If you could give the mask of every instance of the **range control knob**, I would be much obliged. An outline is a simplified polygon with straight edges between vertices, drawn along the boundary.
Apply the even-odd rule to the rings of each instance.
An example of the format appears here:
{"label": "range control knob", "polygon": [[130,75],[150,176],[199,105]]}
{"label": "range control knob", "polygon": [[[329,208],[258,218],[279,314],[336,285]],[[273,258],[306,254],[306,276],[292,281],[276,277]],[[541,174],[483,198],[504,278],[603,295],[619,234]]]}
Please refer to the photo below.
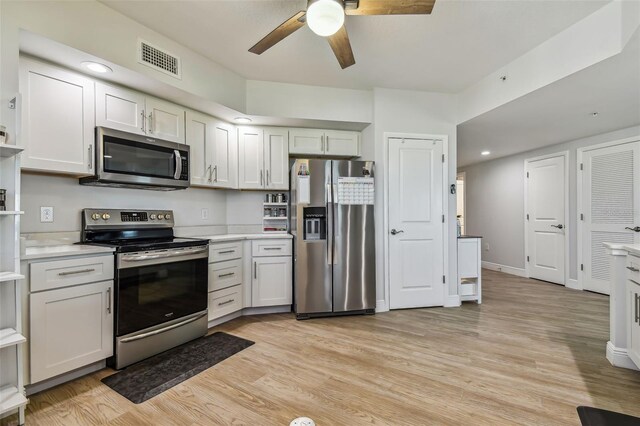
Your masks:
{"label": "range control knob", "polygon": [[102,216],[103,221],[104,220],[106,220],[110,219],[110,215],[108,213],[104,213]]}
{"label": "range control knob", "polygon": [[165,219],[170,220],[171,218],[171,214],[167,214],[169,213],[165,214]]}
{"label": "range control knob", "polygon": [[94,221],[99,220],[101,216],[99,216],[101,215],[97,213],[93,213],[91,217]]}
{"label": "range control knob", "polygon": [[155,220],[157,218],[156,214],[151,214],[150,217],[151,220]]}
{"label": "range control knob", "polygon": [[159,214],[158,217],[159,220],[163,220],[164,219],[164,215],[163,214]]}

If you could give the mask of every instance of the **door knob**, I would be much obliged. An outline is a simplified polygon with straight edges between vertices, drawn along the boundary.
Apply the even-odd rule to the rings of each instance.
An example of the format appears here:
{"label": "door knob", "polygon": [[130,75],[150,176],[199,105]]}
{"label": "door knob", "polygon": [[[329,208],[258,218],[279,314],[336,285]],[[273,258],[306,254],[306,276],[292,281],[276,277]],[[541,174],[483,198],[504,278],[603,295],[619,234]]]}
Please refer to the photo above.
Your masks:
{"label": "door knob", "polygon": [[562,229],[565,227],[561,224],[557,225],[551,225],[551,226],[561,230]]}
{"label": "door knob", "polygon": [[405,231],[401,230],[391,229],[390,233],[393,235],[400,234],[398,233],[402,233]]}
{"label": "door knob", "polygon": [[625,227],[625,229],[631,230],[635,232],[640,232],[640,226],[637,226],[633,228],[629,227]]}

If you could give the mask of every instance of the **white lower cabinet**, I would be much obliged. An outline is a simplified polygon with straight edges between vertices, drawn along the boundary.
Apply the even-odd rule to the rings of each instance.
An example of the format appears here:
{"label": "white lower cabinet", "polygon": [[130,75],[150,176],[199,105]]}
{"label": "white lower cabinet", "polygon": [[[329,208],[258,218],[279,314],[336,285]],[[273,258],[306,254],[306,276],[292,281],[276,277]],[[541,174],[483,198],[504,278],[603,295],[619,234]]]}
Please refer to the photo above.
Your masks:
{"label": "white lower cabinet", "polygon": [[30,294],[31,383],[35,383],[113,356],[113,280],[98,282]]}
{"label": "white lower cabinet", "polygon": [[275,239],[271,240],[257,240],[252,242],[252,284],[251,288],[252,294],[252,307],[258,307],[288,305],[292,304],[292,262],[291,249],[292,243],[290,239]]}
{"label": "white lower cabinet", "polygon": [[221,290],[214,291],[209,293],[208,306],[208,320],[210,321],[238,311],[242,309],[242,285],[238,285]]}
{"label": "white lower cabinet", "polygon": [[[629,270],[629,274],[630,278],[627,281],[628,312],[627,349],[629,358],[640,368],[640,281],[637,282],[631,278],[638,268],[632,266],[628,266]],[[633,256],[628,256],[628,265],[632,262]],[[636,258],[636,261],[640,260]]]}
{"label": "white lower cabinet", "polygon": [[238,311],[243,308],[243,253],[241,241],[230,241],[211,244],[209,250],[209,265],[208,280],[209,284],[208,288],[209,292],[208,299],[208,320],[210,321]]}

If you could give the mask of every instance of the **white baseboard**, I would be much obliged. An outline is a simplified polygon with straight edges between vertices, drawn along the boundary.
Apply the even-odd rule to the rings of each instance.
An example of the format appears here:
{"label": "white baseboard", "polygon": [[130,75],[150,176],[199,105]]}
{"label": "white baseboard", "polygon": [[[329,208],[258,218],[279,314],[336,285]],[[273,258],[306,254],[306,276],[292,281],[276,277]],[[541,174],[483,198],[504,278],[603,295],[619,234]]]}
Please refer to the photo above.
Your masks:
{"label": "white baseboard", "polygon": [[482,261],[482,268],[505,273],[521,277],[527,277],[526,270],[521,268],[517,268],[509,266],[499,264],[485,261]]}
{"label": "white baseboard", "polygon": [[619,348],[614,346],[611,341],[608,341],[606,348],[606,357],[613,366],[617,367],[630,369],[635,370],[639,370],[638,366],[630,359],[627,353],[627,349],[623,348]]}
{"label": "white baseboard", "polygon": [[459,295],[448,295],[445,300],[445,304],[444,307],[457,307],[461,306],[461,299]]}
{"label": "white baseboard", "polygon": [[242,315],[257,315],[264,314],[285,313],[289,313],[293,311],[291,305],[284,305],[282,306],[264,307],[246,308],[242,310]]}
{"label": "white baseboard", "polygon": [[577,280],[573,279],[570,279],[566,282],[565,287],[568,288],[576,290],[583,290],[582,286],[580,286]]}
{"label": "white baseboard", "polygon": [[385,300],[381,299],[383,300],[378,300],[376,301],[376,305],[375,312],[377,313],[388,312],[389,310],[389,308]]}
{"label": "white baseboard", "polygon": [[61,384],[106,368],[106,360],[102,360],[63,374],[37,383],[25,386],[26,395],[29,396],[38,393]]}

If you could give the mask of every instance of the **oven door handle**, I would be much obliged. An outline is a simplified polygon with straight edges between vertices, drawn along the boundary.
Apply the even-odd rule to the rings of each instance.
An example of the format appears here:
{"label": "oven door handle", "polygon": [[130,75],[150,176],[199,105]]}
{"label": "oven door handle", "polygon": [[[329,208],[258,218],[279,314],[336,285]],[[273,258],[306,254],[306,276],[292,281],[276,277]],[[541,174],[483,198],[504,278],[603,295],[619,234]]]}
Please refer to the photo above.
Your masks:
{"label": "oven door handle", "polygon": [[197,316],[163,328],[149,332],[134,336],[126,338],[120,340],[121,343],[125,343],[135,341],[156,335],[177,328],[195,321],[203,317],[208,312],[203,312]]}
{"label": "oven door handle", "polygon": [[175,170],[174,178],[175,180],[179,180],[181,176],[182,170],[182,158],[179,150],[174,150],[175,162]]}
{"label": "oven door handle", "polygon": [[136,262],[150,260],[183,256],[189,255],[193,255],[201,253],[208,251],[208,247],[203,247],[205,248],[190,250],[175,250],[164,253],[153,255],[123,255],[121,260],[125,262]]}

